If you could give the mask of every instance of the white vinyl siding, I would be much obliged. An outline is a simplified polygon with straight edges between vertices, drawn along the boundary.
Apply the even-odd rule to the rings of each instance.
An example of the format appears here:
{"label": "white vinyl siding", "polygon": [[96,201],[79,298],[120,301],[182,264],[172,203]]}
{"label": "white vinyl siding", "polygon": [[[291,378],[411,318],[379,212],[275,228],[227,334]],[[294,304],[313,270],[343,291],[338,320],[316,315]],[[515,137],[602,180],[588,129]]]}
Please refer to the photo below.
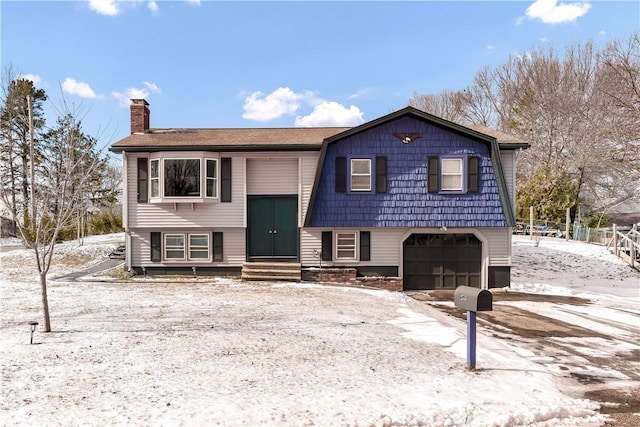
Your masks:
{"label": "white vinyl siding", "polygon": [[[137,157],[148,157],[147,153],[125,153],[127,160],[127,201],[126,206],[127,223],[130,228],[145,228],[163,230],[173,227],[197,228],[202,227],[244,227],[246,197],[244,181],[245,175],[245,159],[241,157],[232,157],[232,203],[222,203],[217,199],[205,198],[199,203],[191,203],[187,201],[181,201],[162,203],[137,203]],[[198,152],[198,156],[205,158],[209,157],[203,152]],[[187,153],[191,158],[195,157],[196,153]],[[168,153],[175,158],[178,153]]]}
{"label": "white vinyl siding", "polygon": [[[195,235],[207,233],[206,234],[210,236],[213,231],[219,232],[223,232],[223,254],[224,258],[222,262],[212,262],[211,256],[206,260],[194,259],[190,261],[183,260],[184,266],[221,266],[240,267],[245,261],[246,246],[245,243],[245,230],[241,228],[230,229],[219,228],[215,229],[199,230]],[[163,262],[151,262],[150,232],[160,230],[141,229],[131,230],[131,266],[138,267],[155,267],[174,266],[180,263],[175,261]],[[164,234],[188,235],[189,233],[179,229],[167,229]],[[208,236],[209,242],[209,249],[211,252],[212,239]]]}
{"label": "white vinyl siding", "polygon": [[247,158],[247,195],[291,195],[298,194],[298,158]]}
{"label": "white vinyl siding", "polygon": [[[358,261],[358,266],[397,266],[400,261],[400,253],[398,249],[401,244],[400,240],[404,229],[386,228],[378,229],[365,229],[370,232],[371,248],[370,261]],[[335,246],[335,230],[315,228],[306,228],[301,230],[300,234],[301,260],[302,265],[308,267],[319,267],[319,258],[314,254],[313,250],[321,251],[321,239],[322,231],[334,231],[334,248]],[[322,266],[331,266],[344,264],[344,262],[326,261],[322,261]],[[353,230],[345,230],[345,232],[352,232]]]}
{"label": "white vinyl siding", "polygon": [[300,156],[300,188],[299,192],[300,196],[300,220],[299,225],[303,224],[306,217],[312,189],[314,184],[317,165],[319,158],[319,152],[310,152]]}
{"label": "white vinyl siding", "polygon": [[[407,234],[420,233],[427,233],[439,234],[443,232],[438,229],[380,228],[382,229],[371,229],[371,261],[358,262],[358,265],[395,266],[401,267],[403,239]],[[483,252],[488,258],[488,266],[511,266],[511,233],[509,227],[495,227],[497,228],[461,229],[457,233],[475,233],[483,243]],[[322,231],[341,231],[319,228],[306,228],[301,230],[300,236],[301,254],[301,262],[304,267],[319,267],[319,259],[314,254],[313,250],[321,251],[321,239]],[[323,266],[341,265],[334,261],[322,261]]]}
{"label": "white vinyl siding", "polygon": [[503,169],[505,179],[509,197],[515,212],[515,159],[516,155],[513,150],[501,150],[500,153]]}
{"label": "white vinyl siding", "polygon": [[507,227],[497,227],[495,228],[484,228],[480,229],[482,235],[486,238],[489,243],[488,251],[489,265],[494,266],[511,266],[511,242],[512,236],[511,229]]}

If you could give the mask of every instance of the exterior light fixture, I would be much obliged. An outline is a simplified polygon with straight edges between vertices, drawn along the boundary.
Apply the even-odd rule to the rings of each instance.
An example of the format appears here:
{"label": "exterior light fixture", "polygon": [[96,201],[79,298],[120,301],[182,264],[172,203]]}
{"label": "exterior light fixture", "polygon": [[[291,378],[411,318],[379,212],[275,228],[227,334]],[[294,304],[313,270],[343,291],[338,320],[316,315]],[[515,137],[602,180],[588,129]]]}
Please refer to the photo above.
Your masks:
{"label": "exterior light fixture", "polygon": [[31,335],[30,344],[33,344],[33,335],[36,328],[38,324],[38,322],[34,321],[27,322],[29,323]]}

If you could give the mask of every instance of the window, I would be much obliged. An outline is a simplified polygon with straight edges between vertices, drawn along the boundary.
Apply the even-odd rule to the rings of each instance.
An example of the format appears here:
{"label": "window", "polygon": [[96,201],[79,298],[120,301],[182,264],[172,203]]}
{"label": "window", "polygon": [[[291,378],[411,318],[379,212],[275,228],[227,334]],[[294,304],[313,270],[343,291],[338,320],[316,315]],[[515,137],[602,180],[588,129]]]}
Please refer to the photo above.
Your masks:
{"label": "window", "polygon": [[164,237],[165,260],[185,260],[185,236],[182,234],[165,234]]}
{"label": "window", "polygon": [[201,178],[200,169],[200,159],[164,159],[164,197],[200,197],[200,182]]}
{"label": "window", "polygon": [[441,177],[441,186],[443,191],[462,191],[463,189],[462,185],[463,181],[463,162],[461,158],[442,158],[441,163],[442,170]]}
{"label": "window", "polygon": [[371,191],[371,159],[351,159],[351,191]]}
{"label": "window", "polygon": [[481,191],[480,161],[480,157],[475,155],[470,155],[463,157],[447,157],[429,156],[427,159],[427,191],[430,193],[437,193],[441,191],[448,192],[458,192],[475,193]]}
{"label": "window", "polygon": [[217,190],[218,186],[217,173],[217,160],[213,159],[206,159],[206,197],[216,198],[218,194]]}
{"label": "window", "polygon": [[207,260],[209,257],[209,234],[189,234],[189,260]]}
{"label": "window", "polygon": [[342,259],[347,260],[345,259],[356,260],[356,233],[336,233],[336,259],[340,260]]}
{"label": "window", "polygon": [[159,159],[152,159],[150,163],[151,163],[150,179],[151,191],[151,197],[156,198],[160,197],[160,180]]}
{"label": "window", "polygon": [[210,256],[209,234],[170,234],[164,234],[164,259],[167,261],[196,261],[209,260]]}

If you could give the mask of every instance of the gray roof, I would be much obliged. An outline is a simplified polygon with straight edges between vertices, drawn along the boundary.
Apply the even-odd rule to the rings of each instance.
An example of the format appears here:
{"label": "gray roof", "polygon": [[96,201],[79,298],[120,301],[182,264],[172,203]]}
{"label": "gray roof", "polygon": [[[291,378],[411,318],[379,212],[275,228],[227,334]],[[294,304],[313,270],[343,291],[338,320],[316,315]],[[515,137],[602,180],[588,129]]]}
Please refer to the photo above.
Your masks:
{"label": "gray roof", "polygon": [[530,145],[510,135],[480,125],[462,126],[444,120],[412,108],[408,107],[395,113],[353,128],[345,127],[311,127],[277,128],[155,128],[143,133],[134,133],[111,145],[110,151],[117,153],[125,151],[154,151],[167,150],[182,151],[205,150],[215,147],[215,151],[247,151],[320,150],[325,139],[330,138],[334,140],[376,125],[379,121],[388,120],[391,116],[412,113],[429,118],[454,129],[484,137],[496,139],[501,149],[526,148]]}
{"label": "gray roof", "polygon": [[172,149],[176,151],[206,149],[215,147],[216,151],[245,151],[268,150],[320,150],[324,139],[349,129],[337,127],[316,127],[304,128],[212,128],[170,129],[152,129],[144,133],[134,133],[111,145],[110,150],[117,153],[124,151],[152,151]]}

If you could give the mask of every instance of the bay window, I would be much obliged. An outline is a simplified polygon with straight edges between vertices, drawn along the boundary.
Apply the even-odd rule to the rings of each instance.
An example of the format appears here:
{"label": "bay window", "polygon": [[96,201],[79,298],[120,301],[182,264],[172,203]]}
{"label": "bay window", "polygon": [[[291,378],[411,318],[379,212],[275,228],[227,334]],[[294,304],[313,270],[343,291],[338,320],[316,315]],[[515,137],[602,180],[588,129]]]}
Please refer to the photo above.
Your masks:
{"label": "bay window", "polygon": [[200,183],[201,179],[200,168],[201,159],[163,159],[164,167],[164,197],[200,197]]}
{"label": "bay window", "polygon": [[150,176],[150,186],[151,188],[150,195],[152,198],[156,198],[160,197],[160,178],[159,159],[152,159],[150,163],[151,167]]}
{"label": "bay window", "polygon": [[[148,159],[141,158],[138,164],[138,202],[145,203],[150,201],[154,203],[174,203],[180,201],[198,203],[206,199],[219,199],[220,174],[219,159],[205,156],[214,153],[199,152],[195,157],[187,158],[180,158],[178,153],[163,153],[151,154]],[[227,190],[230,190],[230,185],[227,185]]]}
{"label": "bay window", "polygon": [[218,180],[217,177],[217,159],[206,159],[206,197],[215,198],[217,197]]}

